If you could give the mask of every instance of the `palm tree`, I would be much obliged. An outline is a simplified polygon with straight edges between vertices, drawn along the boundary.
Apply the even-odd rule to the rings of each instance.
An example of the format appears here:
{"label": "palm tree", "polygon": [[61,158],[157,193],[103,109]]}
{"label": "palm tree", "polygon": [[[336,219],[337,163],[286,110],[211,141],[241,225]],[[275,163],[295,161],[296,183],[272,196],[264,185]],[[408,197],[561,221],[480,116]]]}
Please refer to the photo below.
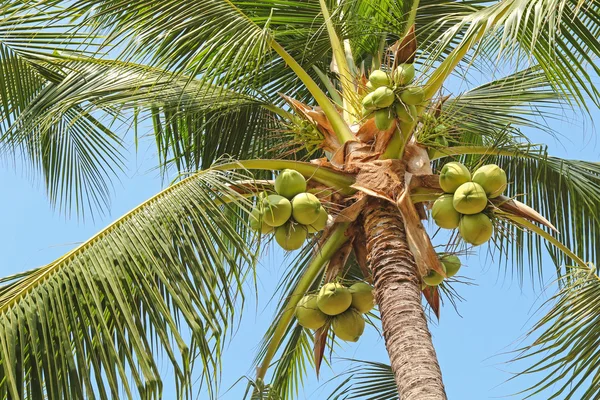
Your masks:
{"label": "palm tree", "polygon": [[[531,143],[521,130],[525,126],[552,131],[539,117],[553,117],[560,106],[586,109],[600,104],[600,94],[591,82],[598,69],[592,59],[600,54],[600,2],[568,0],[437,1],[214,0],[192,1],[90,0],[21,2],[0,5],[0,80],[3,147],[27,160],[43,177],[51,203],[81,216],[108,206],[111,181],[123,166],[123,140],[116,132],[125,125],[135,133],[150,125],[163,171],[179,173],[177,181],[53,263],[3,279],[0,291],[0,392],[3,398],[161,398],[162,384],[156,358],[163,354],[172,365],[179,397],[194,397],[192,371],[197,363],[210,397],[217,396],[222,350],[266,240],[249,229],[249,214],[261,192],[272,192],[275,171],[294,169],[303,175],[333,217],[325,231],[309,240],[281,279],[279,308],[256,357],[257,373],[249,391],[255,398],[294,398],[313,357],[317,371],[332,332],[325,326],[314,334],[295,323],[294,308],[302,297],[328,281],[372,281],[391,365],[371,365],[380,384],[367,386],[372,398],[446,399],[445,390],[422,303],[422,294],[438,316],[440,297],[453,298],[452,278],[437,286],[421,286],[424,275],[446,273],[424,225],[429,205],[442,195],[438,173],[449,161],[460,161],[471,169],[494,163],[505,169],[510,183],[507,194],[487,201],[485,212],[495,222],[491,249],[511,259],[522,273],[525,262],[540,266],[545,247],[551,251],[561,285],[551,312],[534,328],[543,332],[519,357],[547,353],[527,371],[547,373],[529,394],[557,387],[551,398],[575,393],[583,384],[585,400],[600,395],[596,332],[598,328],[600,281],[592,264],[600,248],[600,164],[548,156],[545,146]],[[410,63],[416,66],[415,90],[421,95],[410,118],[395,117],[384,129],[362,110],[370,71],[382,70],[389,76]],[[447,93],[443,87],[450,79],[467,79],[456,71],[477,68],[487,72],[502,64],[508,75],[462,93]],[[444,253],[475,251],[454,232],[445,244]],[[405,87],[395,86],[394,104]]]}

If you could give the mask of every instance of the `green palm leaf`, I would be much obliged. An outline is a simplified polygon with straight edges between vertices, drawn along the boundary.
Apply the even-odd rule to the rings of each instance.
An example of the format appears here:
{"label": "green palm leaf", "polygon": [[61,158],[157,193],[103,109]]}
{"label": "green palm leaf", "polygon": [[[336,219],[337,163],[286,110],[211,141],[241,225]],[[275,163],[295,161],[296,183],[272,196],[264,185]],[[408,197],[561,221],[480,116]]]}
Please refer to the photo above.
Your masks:
{"label": "green palm leaf", "polygon": [[390,365],[381,363],[354,359],[348,359],[354,366],[343,374],[348,377],[329,395],[328,399],[334,400],[351,399],[361,399],[394,400],[398,400],[398,390],[395,382],[395,378]]}
{"label": "green palm leaf", "polygon": [[179,397],[191,398],[191,372],[194,364],[199,363],[210,394],[214,396],[220,373],[220,353],[236,308],[243,295],[242,287],[246,274],[255,261],[247,244],[252,237],[232,222],[239,223],[240,217],[232,219],[229,210],[248,209],[248,202],[236,183],[248,176],[211,170],[194,175],[168,188],[121,218],[88,241],[59,259],[38,269],[4,280],[0,292],[0,398],[41,398],[44,392],[50,398],[160,398],[162,391],[161,375],[156,361],[158,354],[164,354],[172,367]]}
{"label": "green palm leaf", "polygon": [[534,338],[532,344],[521,349],[514,361],[530,361],[534,363],[516,377],[533,374],[537,376],[544,374],[540,381],[520,394],[527,394],[526,398],[542,396],[549,399],[572,399],[591,400],[600,397],[600,373],[598,361],[600,354],[598,344],[598,331],[600,324],[600,278],[594,274],[594,268],[573,267],[561,280],[562,286],[557,294],[547,301],[545,305],[552,306],[550,310],[534,327],[528,335]]}

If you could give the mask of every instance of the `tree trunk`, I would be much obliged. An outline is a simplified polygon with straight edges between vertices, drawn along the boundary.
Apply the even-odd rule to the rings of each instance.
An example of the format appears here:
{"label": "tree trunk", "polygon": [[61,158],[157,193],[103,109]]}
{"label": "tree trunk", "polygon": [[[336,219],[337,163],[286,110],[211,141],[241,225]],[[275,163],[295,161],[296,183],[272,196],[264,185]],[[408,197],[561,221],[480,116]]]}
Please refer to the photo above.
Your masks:
{"label": "tree trunk", "polygon": [[367,241],[368,258],[374,281],[376,300],[380,310],[384,337],[401,400],[447,400],[437,357],[433,345],[421,301],[420,281],[413,256],[408,247],[404,224],[398,209],[389,203],[371,199],[364,212],[364,229]]}

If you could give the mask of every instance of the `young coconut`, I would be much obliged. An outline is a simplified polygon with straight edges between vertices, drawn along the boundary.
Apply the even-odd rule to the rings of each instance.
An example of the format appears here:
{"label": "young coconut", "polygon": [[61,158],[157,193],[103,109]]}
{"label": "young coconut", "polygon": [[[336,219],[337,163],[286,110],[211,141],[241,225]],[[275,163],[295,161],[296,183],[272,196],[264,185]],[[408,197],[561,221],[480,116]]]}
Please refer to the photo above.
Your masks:
{"label": "young coconut", "polygon": [[263,221],[263,215],[258,208],[254,208],[251,212],[249,218],[250,226],[252,230],[258,231],[262,234],[267,234],[273,231],[274,228]]}
{"label": "young coconut", "polygon": [[292,215],[292,206],[289,200],[282,196],[278,195],[270,195],[263,199],[263,221],[267,224],[273,227],[279,227],[286,223]]}
{"label": "young coconut", "polygon": [[472,180],[482,186],[489,198],[494,198],[499,196],[503,193],[507,186],[507,179],[506,172],[498,166],[494,164],[490,164],[481,167],[474,172]]}
{"label": "young coconut", "polygon": [[307,184],[304,176],[297,171],[290,169],[285,169],[279,174],[275,180],[275,189],[278,194],[287,198],[287,199],[291,199],[298,194],[306,191]]}
{"label": "young coconut", "polygon": [[332,328],[335,335],[342,340],[352,342],[357,342],[361,335],[364,333],[365,323],[363,316],[359,312],[352,308],[351,308],[339,315],[338,315],[333,319]]}
{"label": "young coconut", "polygon": [[373,70],[369,77],[369,82],[371,83],[372,87],[376,89],[377,88],[387,86],[391,85],[390,84],[390,80],[386,72],[385,72],[381,70]]}
{"label": "young coconut", "polygon": [[364,109],[368,111],[372,111],[376,109],[377,108],[373,102],[373,93],[375,92],[370,92],[372,93],[369,93],[363,98],[361,102]]}
{"label": "young coconut", "polygon": [[399,102],[395,106],[395,111],[398,119],[403,122],[410,123],[414,122],[417,116],[417,111],[415,105],[407,105],[403,103]]}
{"label": "young coconut", "polygon": [[393,74],[393,79],[395,84],[399,86],[404,86],[410,83],[414,79],[415,73],[415,69],[413,64],[399,64]]}
{"label": "young coconut", "polygon": [[[436,271],[432,269],[431,269],[427,275],[422,277],[424,283],[429,286],[437,286],[443,282],[444,278],[444,277]],[[443,269],[445,273],[447,272],[445,267],[443,263],[441,264]]]}
{"label": "young coconut", "polygon": [[491,237],[493,233],[493,225],[491,219],[486,215],[482,213],[471,215],[464,215],[461,219],[459,226],[459,232],[461,236],[466,242],[476,246],[480,245],[488,241]]}
{"label": "young coconut", "polygon": [[295,221],[304,225],[310,225],[316,221],[320,214],[321,204],[318,198],[312,194],[304,192],[297,195],[292,199],[292,215]]}
{"label": "young coconut", "polygon": [[[368,96],[372,96],[371,99],[372,103],[375,107],[377,109],[385,108],[390,106],[394,103],[395,99],[394,92],[389,88],[384,86],[376,89]],[[368,108],[365,104],[365,108]]]}
{"label": "young coconut", "polygon": [[383,131],[387,131],[391,126],[394,121],[394,117],[392,114],[390,109],[386,108],[375,111],[374,116],[376,126],[378,130]]}
{"label": "young coconut", "polygon": [[303,244],[307,237],[307,232],[306,228],[300,225],[294,224],[290,221],[284,225],[276,228],[275,231],[275,240],[284,250],[288,251],[292,251],[301,248]]}
{"label": "young coconut", "polygon": [[444,165],[440,173],[439,182],[440,186],[444,192],[449,193],[454,193],[458,187],[467,182],[471,181],[471,176],[469,170],[462,163],[456,162],[451,162]]}
{"label": "young coconut", "polygon": [[308,233],[310,234],[315,233],[321,231],[326,227],[328,220],[329,215],[328,214],[324,207],[321,206],[320,210],[319,211],[319,215],[315,221],[311,224],[307,226]]}
{"label": "young coconut", "polygon": [[456,255],[452,254],[446,254],[439,258],[445,268],[447,277],[451,277],[455,275],[459,270],[461,266],[461,261]]}
{"label": "young coconut", "polygon": [[337,315],[342,313],[348,309],[352,302],[352,295],[348,289],[339,283],[333,283],[333,282],[325,285],[321,288],[318,295],[317,304],[321,311],[328,315]]}
{"label": "young coconut", "polygon": [[453,206],[459,213],[471,215],[479,213],[485,209],[487,205],[487,197],[483,188],[479,184],[472,182],[467,182],[460,186],[455,192],[453,196]]}
{"label": "young coconut", "polygon": [[416,106],[423,102],[425,94],[423,88],[419,87],[408,87],[399,95],[403,103]]}
{"label": "young coconut", "polygon": [[460,220],[460,213],[456,211],[453,205],[453,195],[449,194],[446,194],[439,197],[434,203],[432,207],[432,217],[437,225],[442,228],[447,229],[454,229],[458,227]]}
{"label": "young coconut", "polygon": [[317,294],[310,294],[304,296],[298,303],[295,310],[295,315],[299,324],[305,328],[316,330],[322,327],[325,323],[327,319],[327,315],[320,310],[317,305]]}
{"label": "young coconut", "polygon": [[362,282],[358,282],[350,286],[349,290],[352,296],[352,301],[351,306],[357,310],[362,313],[366,313],[372,310],[374,306],[373,287],[366,283]]}

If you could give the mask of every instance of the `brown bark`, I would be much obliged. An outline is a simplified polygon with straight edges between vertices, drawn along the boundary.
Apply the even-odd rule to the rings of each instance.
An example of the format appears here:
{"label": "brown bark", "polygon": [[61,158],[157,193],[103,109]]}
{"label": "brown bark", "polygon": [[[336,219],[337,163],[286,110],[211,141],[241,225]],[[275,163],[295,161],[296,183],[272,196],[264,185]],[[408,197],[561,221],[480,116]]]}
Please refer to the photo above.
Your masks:
{"label": "brown bark", "polygon": [[437,357],[432,342],[421,300],[420,280],[415,262],[407,244],[405,228],[398,209],[390,203],[372,198],[364,210],[364,228],[367,241],[367,250],[383,327],[383,334],[398,388],[401,400],[447,400]]}

